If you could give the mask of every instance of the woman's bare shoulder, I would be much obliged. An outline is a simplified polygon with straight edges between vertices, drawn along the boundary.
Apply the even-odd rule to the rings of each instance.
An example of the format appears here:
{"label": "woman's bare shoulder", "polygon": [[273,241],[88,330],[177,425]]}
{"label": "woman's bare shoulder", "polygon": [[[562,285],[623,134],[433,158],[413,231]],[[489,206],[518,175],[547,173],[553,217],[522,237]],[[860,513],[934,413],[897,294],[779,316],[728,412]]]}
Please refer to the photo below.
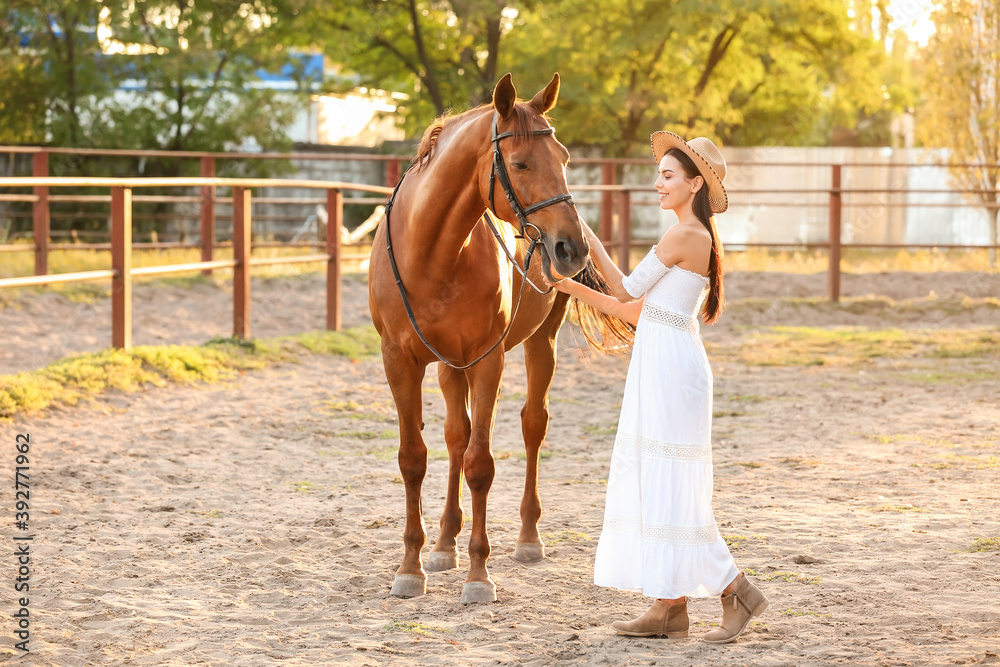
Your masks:
{"label": "woman's bare shoulder", "polygon": [[656,247],[656,253],[659,259],[667,266],[677,265],[701,256],[705,251],[711,249],[712,242],[710,233],[704,227],[684,224],[676,224],[667,230]]}

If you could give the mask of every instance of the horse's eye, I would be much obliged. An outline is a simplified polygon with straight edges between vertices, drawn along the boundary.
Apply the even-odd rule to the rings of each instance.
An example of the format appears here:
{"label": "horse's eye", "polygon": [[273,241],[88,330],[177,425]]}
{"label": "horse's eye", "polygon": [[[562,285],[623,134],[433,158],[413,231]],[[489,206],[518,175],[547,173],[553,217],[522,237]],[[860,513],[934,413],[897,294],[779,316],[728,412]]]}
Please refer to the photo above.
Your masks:
{"label": "horse's eye", "polygon": [[516,163],[512,163],[512,167],[516,170],[521,171],[527,170],[528,168],[527,164],[520,162],[514,162]]}

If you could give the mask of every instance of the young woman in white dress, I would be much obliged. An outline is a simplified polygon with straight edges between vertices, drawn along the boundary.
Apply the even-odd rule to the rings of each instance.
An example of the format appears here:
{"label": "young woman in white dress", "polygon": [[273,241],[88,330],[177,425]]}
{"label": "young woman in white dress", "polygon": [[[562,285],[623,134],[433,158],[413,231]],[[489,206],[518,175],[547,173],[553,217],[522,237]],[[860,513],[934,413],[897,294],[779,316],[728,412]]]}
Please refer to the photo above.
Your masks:
{"label": "young woman in white dress", "polygon": [[604,522],[595,562],[595,584],[640,592],[655,599],[650,609],[634,621],[615,621],[611,627],[621,635],[688,637],[687,597],[722,596],[723,620],[703,638],[709,643],[726,643],[736,638],[769,604],[763,593],[738,570],[717,527],[712,508],[713,481],[711,439],[713,377],[699,334],[699,312],[708,324],[716,321],[724,307],[722,253],[712,215],[726,211],[728,200],[723,183],[727,166],[717,147],[705,137],[686,142],[671,132],[655,132],[650,139],[658,173],[655,183],[662,209],[675,211],[679,219],[627,277],[622,274],[588,226],[592,258],[608,285],[611,295],[599,293],[569,279],[556,283],[556,288],[607,314],[637,326],[610,468]]}

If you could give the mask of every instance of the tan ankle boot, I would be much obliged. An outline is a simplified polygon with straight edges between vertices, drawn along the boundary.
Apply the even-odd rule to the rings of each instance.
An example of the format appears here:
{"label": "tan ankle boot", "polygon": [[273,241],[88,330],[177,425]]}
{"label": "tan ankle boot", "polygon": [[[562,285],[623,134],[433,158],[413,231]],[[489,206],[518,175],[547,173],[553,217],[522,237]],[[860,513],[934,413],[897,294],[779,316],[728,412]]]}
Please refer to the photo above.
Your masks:
{"label": "tan ankle boot", "polygon": [[731,594],[721,596],[723,608],[723,617],[720,627],[709,632],[704,637],[704,641],[718,644],[727,643],[737,638],[744,630],[752,618],[761,615],[768,606],[769,602],[762,592],[741,573],[738,575],[736,590]]}
{"label": "tan ankle boot", "polygon": [[660,636],[664,635],[671,639],[688,638],[689,621],[686,600],[682,603],[668,604],[664,601],[658,600],[640,617],[631,621],[615,621],[610,625],[618,634],[639,637]]}

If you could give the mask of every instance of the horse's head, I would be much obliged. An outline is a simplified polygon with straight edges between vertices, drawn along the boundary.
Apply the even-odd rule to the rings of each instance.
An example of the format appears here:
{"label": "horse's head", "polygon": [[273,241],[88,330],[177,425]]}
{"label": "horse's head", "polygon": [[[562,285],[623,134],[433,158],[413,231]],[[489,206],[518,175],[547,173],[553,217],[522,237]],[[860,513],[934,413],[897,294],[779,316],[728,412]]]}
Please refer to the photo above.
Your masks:
{"label": "horse's head", "polygon": [[[576,207],[571,200],[561,200],[532,211],[533,206],[569,193],[565,170],[570,152],[556,139],[545,114],[556,105],[560,83],[559,75],[555,74],[549,84],[526,103],[519,102],[509,72],[497,83],[493,96],[493,106],[497,115],[497,132],[501,135],[509,132],[513,135],[498,142],[512,191],[523,208],[529,211],[526,218],[530,224],[522,232],[534,239],[539,233],[543,273],[551,280],[575,275],[584,268],[589,250]],[[506,198],[498,173],[493,196],[497,215],[513,224],[519,224],[517,215]],[[481,187],[487,202],[489,195],[489,176],[494,156],[491,146]]]}

